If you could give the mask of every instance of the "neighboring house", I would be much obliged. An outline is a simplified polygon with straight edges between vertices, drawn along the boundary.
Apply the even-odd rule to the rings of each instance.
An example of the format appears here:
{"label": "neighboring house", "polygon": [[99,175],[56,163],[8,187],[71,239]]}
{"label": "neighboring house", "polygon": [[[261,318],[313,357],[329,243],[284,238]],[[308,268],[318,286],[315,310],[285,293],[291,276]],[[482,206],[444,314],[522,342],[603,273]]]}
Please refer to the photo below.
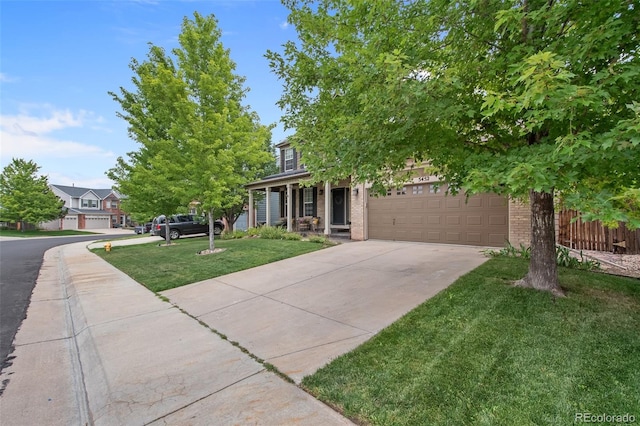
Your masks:
{"label": "neighboring house", "polygon": [[[528,207],[494,194],[481,194],[467,198],[463,195],[445,196],[446,184],[440,183],[438,177],[428,175],[420,165],[414,166],[416,174],[412,181],[399,188],[391,188],[385,196],[376,197],[369,193],[369,186],[361,184],[353,185],[348,178],[335,184],[326,183],[308,187],[300,184],[311,177],[298,153],[287,140],[275,146],[280,152],[280,173],[265,178],[247,185],[251,205],[254,192],[279,193],[279,218],[287,222],[287,229],[292,231],[299,230],[301,223],[317,217],[317,228],[326,235],[349,235],[352,240],[376,239],[492,246],[503,246],[507,240],[516,246],[522,243],[528,245],[530,240],[530,212]],[[258,225],[254,213],[249,211],[249,227]]]}
{"label": "neighboring house", "polygon": [[120,209],[122,196],[112,189],[95,189],[51,184],[50,188],[59,198],[63,200],[68,211],[64,218],[40,224],[42,228],[50,230],[67,229],[104,229],[114,227],[123,226],[129,223],[130,219],[126,213]]}

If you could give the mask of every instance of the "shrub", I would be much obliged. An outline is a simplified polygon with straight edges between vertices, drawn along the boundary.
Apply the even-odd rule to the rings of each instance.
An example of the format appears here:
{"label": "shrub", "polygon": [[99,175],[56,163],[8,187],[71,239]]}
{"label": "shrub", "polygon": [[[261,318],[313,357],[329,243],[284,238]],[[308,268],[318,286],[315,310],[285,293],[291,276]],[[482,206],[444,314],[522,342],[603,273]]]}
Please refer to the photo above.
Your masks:
{"label": "shrub", "polygon": [[264,227],[259,228],[259,234],[261,238],[268,239],[284,239],[284,235],[287,231],[283,229],[278,227],[266,226],[262,226]]}
{"label": "shrub", "polygon": [[222,234],[222,239],[238,239],[246,237],[249,233],[246,231],[239,230],[235,230],[231,232],[226,232]]}
{"label": "shrub", "polygon": [[328,243],[328,241],[325,237],[314,235],[308,238],[309,241],[312,242],[317,243],[324,244]]}
{"label": "shrub", "polygon": [[283,239],[288,240],[300,241],[301,239],[301,235],[296,233],[294,233],[284,232],[283,237]]}
{"label": "shrub", "polygon": [[246,235],[250,237],[252,237],[260,235],[260,230],[263,228],[250,228],[246,231]]}
{"label": "shrub", "polygon": [[[587,259],[583,255],[581,250],[579,254],[579,258],[571,255],[571,251],[566,247],[556,245],[556,262],[558,266],[568,267],[566,268],[589,270],[600,269],[600,263],[596,261]],[[516,248],[507,241],[507,246],[499,251],[491,250],[484,251],[486,254],[493,257],[520,257],[526,259],[530,259],[531,253],[531,248],[520,244],[520,248]]]}
{"label": "shrub", "polygon": [[574,256],[571,256],[570,250],[566,247],[560,246],[556,246],[556,256],[558,265],[570,268],[577,269],[589,270],[600,269],[600,262],[588,259],[583,256],[582,251],[579,252],[580,259]]}

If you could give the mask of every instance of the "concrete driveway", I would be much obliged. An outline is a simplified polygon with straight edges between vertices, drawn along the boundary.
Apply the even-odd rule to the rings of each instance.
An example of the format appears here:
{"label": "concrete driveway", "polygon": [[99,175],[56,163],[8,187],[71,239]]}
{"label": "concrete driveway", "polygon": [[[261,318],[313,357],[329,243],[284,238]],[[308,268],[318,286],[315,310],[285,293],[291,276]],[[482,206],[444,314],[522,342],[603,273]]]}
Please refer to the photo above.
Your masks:
{"label": "concrete driveway", "polygon": [[[25,320],[16,336],[12,363],[0,376],[0,423],[16,425],[135,424],[225,425],[250,424],[344,425],[353,423],[302,390],[271,372],[260,362],[229,342],[235,341],[253,355],[271,363],[298,383],[334,358],[348,352],[485,260],[479,247],[369,241],[350,243],[164,292],[176,309],[88,250],[85,243],[65,245],[46,251]],[[224,341],[201,324],[204,324],[228,337]],[[134,243],[114,240],[115,245]]]}
{"label": "concrete driveway", "polygon": [[487,260],[480,247],[369,240],[363,242],[349,243],[244,271],[162,292],[173,304],[262,359],[272,364],[298,383],[334,358],[353,349],[418,305],[448,286],[460,276],[475,268]]}

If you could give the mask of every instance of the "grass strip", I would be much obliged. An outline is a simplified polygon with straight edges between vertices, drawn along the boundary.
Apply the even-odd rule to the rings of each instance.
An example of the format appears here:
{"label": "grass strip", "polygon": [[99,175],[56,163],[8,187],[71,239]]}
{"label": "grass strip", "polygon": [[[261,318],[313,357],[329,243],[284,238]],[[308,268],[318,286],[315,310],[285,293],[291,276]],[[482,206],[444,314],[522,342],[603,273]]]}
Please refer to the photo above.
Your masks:
{"label": "grass strip", "polygon": [[110,253],[102,249],[93,249],[95,253],[152,291],[157,292],[216,277],[292,257],[318,250],[325,247],[321,244],[307,241],[273,240],[250,238],[231,240],[217,240],[214,247],[226,249],[220,253],[205,255],[196,254],[209,248],[208,237],[181,238],[167,247],[160,238],[157,243],[113,247]]}

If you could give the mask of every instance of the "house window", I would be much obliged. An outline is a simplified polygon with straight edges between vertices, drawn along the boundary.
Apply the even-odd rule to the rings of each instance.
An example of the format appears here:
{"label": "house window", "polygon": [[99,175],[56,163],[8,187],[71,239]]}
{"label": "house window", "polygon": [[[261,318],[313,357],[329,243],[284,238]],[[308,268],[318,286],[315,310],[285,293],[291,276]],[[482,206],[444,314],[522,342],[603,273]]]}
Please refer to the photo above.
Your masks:
{"label": "house window", "polygon": [[430,184],[429,187],[429,192],[431,193],[435,193],[439,192],[439,190],[438,186],[434,184]]}
{"label": "house window", "polygon": [[118,208],[118,204],[117,201],[111,201],[111,207],[112,209],[116,209]]}
{"label": "house window", "polygon": [[423,186],[421,185],[415,185],[417,186],[413,186],[412,190],[412,194],[414,195],[418,195],[423,194]]}
{"label": "house window", "polygon": [[292,148],[288,148],[284,150],[285,163],[284,161],[284,165],[285,169],[284,171],[289,171],[294,170],[294,149]]}
{"label": "house window", "polygon": [[313,188],[304,188],[303,198],[304,204],[304,216],[313,216]]}
{"label": "house window", "polygon": [[97,200],[85,199],[83,199],[82,202],[82,207],[85,208],[96,208],[98,207],[98,203]]}
{"label": "house window", "polygon": [[401,187],[403,188],[397,188],[396,193],[396,195],[406,195],[406,187]]}

